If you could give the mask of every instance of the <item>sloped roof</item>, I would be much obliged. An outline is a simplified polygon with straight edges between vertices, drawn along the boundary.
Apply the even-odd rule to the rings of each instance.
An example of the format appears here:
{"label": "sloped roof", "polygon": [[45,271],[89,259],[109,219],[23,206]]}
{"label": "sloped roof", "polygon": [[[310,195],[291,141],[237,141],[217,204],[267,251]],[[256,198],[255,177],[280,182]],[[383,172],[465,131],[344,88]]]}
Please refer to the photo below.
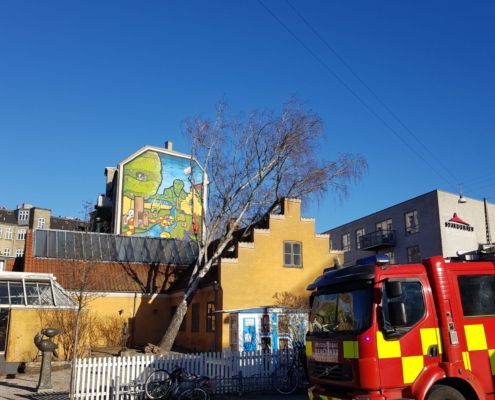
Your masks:
{"label": "sloped roof", "polygon": [[89,261],[150,263],[180,266],[189,266],[195,263],[198,253],[198,246],[196,242],[183,240],[141,237],[132,237],[110,234],[57,230],[34,230],[33,257],[80,260]]}
{"label": "sloped roof", "polygon": [[17,224],[17,218],[15,214],[15,211],[11,210],[4,209],[0,209],[0,223],[13,224]]}

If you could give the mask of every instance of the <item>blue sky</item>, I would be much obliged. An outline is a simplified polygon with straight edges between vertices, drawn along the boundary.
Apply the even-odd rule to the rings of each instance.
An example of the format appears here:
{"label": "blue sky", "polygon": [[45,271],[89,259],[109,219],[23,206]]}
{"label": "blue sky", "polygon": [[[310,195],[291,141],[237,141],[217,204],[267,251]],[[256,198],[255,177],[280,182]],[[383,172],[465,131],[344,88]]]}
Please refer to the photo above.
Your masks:
{"label": "blue sky", "polygon": [[[495,2],[418,1],[304,1],[300,0],[224,1],[13,1],[0,1],[0,124],[2,179],[0,205],[10,208],[24,202],[52,209],[55,215],[80,216],[83,201],[93,201],[104,189],[104,166],[113,166],[144,145],[161,146],[165,140],[173,140],[176,151],[188,151],[182,135],[182,121],[197,114],[210,116],[220,98],[229,102],[234,112],[256,108],[276,110],[293,95],[322,117],[326,130],[320,156],[330,158],[341,152],[358,152],[368,159],[369,169],[363,179],[351,188],[348,199],[341,200],[331,193],[307,206],[304,215],[316,217],[319,232],[437,188],[457,192],[461,187],[465,195],[495,201],[493,161],[495,114]],[[352,68],[353,74],[330,48]],[[392,110],[398,121],[386,110]]]}

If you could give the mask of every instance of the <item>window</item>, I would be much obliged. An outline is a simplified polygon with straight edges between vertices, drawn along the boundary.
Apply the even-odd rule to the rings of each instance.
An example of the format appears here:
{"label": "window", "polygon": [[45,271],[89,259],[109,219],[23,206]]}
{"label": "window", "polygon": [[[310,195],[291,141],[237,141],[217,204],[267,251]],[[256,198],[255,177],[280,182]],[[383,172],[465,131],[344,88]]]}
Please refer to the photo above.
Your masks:
{"label": "window", "polygon": [[417,210],[416,210],[406,213],[405,214],[405,220],[406,234],[410,235],[419,232],[419,228],[418,215]]}
{"label": "window", "polygon": [[289,319],[288,315],[283,315],[283,314],[278,316],[278,333],[281,335],[288,335],[289,333]]}
{"label": "window", "polygon": [[19,229],[17,233],[17,240],[25,240],[26,234],[26,230],[24,229]]}
{"label": "window", "polygon": [[36,305],[53,306],[54,302],[52,294],[51,285],[49,282],[41,282],[25,281],[25,293],[22,282],[6,281],[0,281],[0,304],[4,305],[13,304],[19,305],[22,304],[26,305],[24,296],[26,293],[27,305]]}
{"label": "window", "polygon": [[207,314],[206,327],[206,331],[210,332],[214,332],[215,330],[216,319],[215,308],[215,302],[208,302],[207,305]]}
{"label": "window", "polygon": [[404,333],[422,319],[425,313],[425,304],[423,295],[422,284],[418,281],[400,281],[402,294],[398,297],[388,298],[387,295],[386,290],[383,290],[382,308],[384,325],[384,332],[392,333],[393,329],[392,330],[389,324],[389,309],[388,304],[390,303],[399,302],[404,304],[406,317],[406,326],[398,330],[398,333]]}
{"label": "window", "polygon": [[11,249],[9,248],[4,248],[3,255],[4,256],[9,257],[10,255]]}
{"label": "window", "polygon": [[29,219],[29,210],[19,210],[18,215],[18,219],[19,223],[27,222]]}
{"label": "window", "polygon": [[376,224],[376,230],[379,231],[391,231],[392,229],[392,219],[387,219]]}
{"label": "window", "polygon": [[407,257],[408,263],[417,263],[421,262],[421,255],[419,245],[415,245],[407,248]]}
{"label": "window", "polygon": [[350,236],[350,233],[347,233],[342,235],[342,249],[345,253],[346,252],[351,250]]}
{"label": "window", "polygon": [[199,332],[199,311],[200,311],[199,307],[199,303],[194,303],[193,305],[192,303],[191,314],[192,314],[191,319],[191,332]]}
{"label": "window", "polygon": [[269,337],[262,337],[261,340],[261,350],[264,352],[270,352],[271,350],[271,338]]}
{"label": "window", "polygon": [[2,238],[2,227],[0,227],[0,238]]}
{"label": "window", "polygon": [[16,257],[23,257],[24,253],[24,249],[23,248],[19,248],[17,249],[16,250]]}
{"label": "window", "polygon": [[469,275],[467,276],[459,276],[458,280],[461,299],[464,316],[469,317],[480,316],[495,315],[495,275]]}
{"label": "window", "polygon": [[356,247],[357,249],[361,249],[361,239],[360,239],[365,233],[365,229],[363,228],[359,228],[361,229],[357,229],[355,233],[356,237]]}
{"label": "window", "polygon": [[261,326],[261,333],[270,333],[270,317],[268,314],[264,314],[262,317]]}
{"label": "window", "polygon": [[44,229],[45,227],[45,218],[38,218],[37,228],[40,229]]}
{"label": "window", "polygon": [[284,241],[284,266],[293,267],[302,267],[302,245],[300,242]]}
{"label": "window", "polygon": [[393,251],[389,251],[391,252],[385,252],[384,255],[386,255],[389,259],[390,264],[395,264],[395,255]]}
{"label": "window", "polygon": [[5,239],[12,240],[13,236],[13,228],[9,227],[10,228],[6,228],[5,235]]}
{"label": "window", "polygon": [[288,338],[280,338],[279,341],[279,350],[288,350],[289,348],[289,342]]}

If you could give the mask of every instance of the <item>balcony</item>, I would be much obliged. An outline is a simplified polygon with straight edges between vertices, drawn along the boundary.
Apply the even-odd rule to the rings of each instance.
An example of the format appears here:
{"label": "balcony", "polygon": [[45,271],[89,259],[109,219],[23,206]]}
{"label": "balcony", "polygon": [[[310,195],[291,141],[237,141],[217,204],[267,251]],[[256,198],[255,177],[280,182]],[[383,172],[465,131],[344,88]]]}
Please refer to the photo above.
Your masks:
{"label": "balcony", "polygon": [[395,230],[379,230],[364,235],[359,238],[360,242],[360,250],[371,250],[378,249],[384,247],[394,246],[396,243],[396,235]]}

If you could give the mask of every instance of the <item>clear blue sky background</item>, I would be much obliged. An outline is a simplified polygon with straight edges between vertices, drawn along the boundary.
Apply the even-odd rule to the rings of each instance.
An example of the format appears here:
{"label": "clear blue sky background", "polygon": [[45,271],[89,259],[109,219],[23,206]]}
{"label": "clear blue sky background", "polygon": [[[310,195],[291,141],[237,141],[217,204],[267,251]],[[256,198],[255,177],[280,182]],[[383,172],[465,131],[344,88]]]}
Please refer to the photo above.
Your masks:
{"label": "clear blue sky background", "polygon": [[[457,192],[461,184],[465,195],[495,200],[493,160],[495,115],[495,2],[417,1],[342,1],[262,0],[271,13],[257,1],[14,1],[0,1],[0,69],[1,205],[11,208],[22,201],[52,209],[55,215],[80,216],[82,201],[93,200],[104,190],[104,166],[113,166],[145,144],[161,146],[166,139],[173,140],[176,151],[188,151],[182,135],[182,121],[188,116],[213,114],[216,102],[224,97],[236,112],[255,108],[276,110],[293,95],[324,119],[325,135],[321,156],[331,158],[340,152],[358,152],[367,158],[370,170],[342,202],[332,193],[306,207],[305,216],[315,216],[319,232],[436,188]],[[400,120],[396,120],[331,51],[329,45]],[[300,18],[291,5],[305,18],[309,26]]]}

